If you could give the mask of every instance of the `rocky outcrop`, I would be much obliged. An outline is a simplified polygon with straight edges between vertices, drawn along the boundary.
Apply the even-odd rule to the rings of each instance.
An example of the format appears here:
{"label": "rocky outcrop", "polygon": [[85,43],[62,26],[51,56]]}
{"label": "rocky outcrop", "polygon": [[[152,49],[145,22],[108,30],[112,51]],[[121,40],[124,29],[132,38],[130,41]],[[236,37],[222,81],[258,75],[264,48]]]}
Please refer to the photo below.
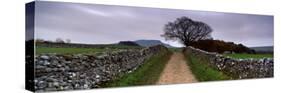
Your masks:
{"label": "rocky outcrop", "polygon": [[256,78],[260,78],[273,77],[273,59],[271,58],[253,59],[237,59],[226,57],[222,55],[216,53],[208,52],[198,49],[191,47],[187,47],[184,52],[187,54],[190,54],[195,56],[201,59],[202,60],[207,60],[206,62],[213,68],[223,72],[225,74],[232,77],[233,79],[237,79]]}
{"label": "rocky outcrop", "polygon": [[104,53],[100,55],[96,55],[76,54],[70,55],[48,54],[41,54],[36,56],[35,61],[35,78],[34,82],[36,91],[54,91],[63,90],[84,89],[88,89],[101,87],[99,85],[107,81],[112,80],[116,78],[120,75],[132,72],[144,63],[146,59],[148,59],[153,55],[161,52],[162,51],[167,51],[167,48],[162,46],[155,46],[143,49],[129,49],[116,51],[109,53]]}

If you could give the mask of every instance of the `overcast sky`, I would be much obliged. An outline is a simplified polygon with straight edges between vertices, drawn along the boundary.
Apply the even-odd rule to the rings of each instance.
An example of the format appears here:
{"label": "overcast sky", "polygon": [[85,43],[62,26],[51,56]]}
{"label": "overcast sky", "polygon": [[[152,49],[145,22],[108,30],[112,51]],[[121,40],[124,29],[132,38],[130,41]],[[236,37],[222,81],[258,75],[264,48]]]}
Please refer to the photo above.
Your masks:
{"label": "overcast sky", "polygon": [[237,43],[241,43],[249,47],[256,46],[269,46],[273,45],[273,18],[272,16],[226,13],[215,12],[197,11],[183,10],[165,9],[149,8],[137,7],[115,6],[88,4],[67,3],[63,3],[40,1],[36,1],[35,20],[35,36],[38,38],[48,40],[55,40],[56,38],[71,39],[71,42],[77,43],[100,44],[116,43],[120,41],[145,39],[154,40],[160,40],[173,46],[183,46],[175,41],[167,41],[159,35],[163,34],[163,28],[166,23],[174,20],[179,17],[186,16],[194,20],[205,22],[211,26],[213,30],[212,37],[219,40],[230,41]]}

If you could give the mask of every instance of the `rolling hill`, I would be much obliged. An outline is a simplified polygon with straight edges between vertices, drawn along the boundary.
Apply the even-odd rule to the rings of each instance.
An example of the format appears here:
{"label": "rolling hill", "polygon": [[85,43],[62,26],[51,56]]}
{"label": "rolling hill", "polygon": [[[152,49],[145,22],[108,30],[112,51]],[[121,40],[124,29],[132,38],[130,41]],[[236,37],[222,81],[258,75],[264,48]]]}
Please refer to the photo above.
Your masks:
{"label": "rolling hill", "polygon": [[274,47],[272,46],[262,46],[258,47],[249,47],[254,50],[258,53],[273,53],[274,49]]}
{"label": "rolling hill", "polygon": [[134,42],[141,46],[146,47],[148,47],[158,45],[163,45],[168,48],[170,48],[175,47],[168,44],[166,44],[162,42],[159,40],[137,40],[135,41]]}

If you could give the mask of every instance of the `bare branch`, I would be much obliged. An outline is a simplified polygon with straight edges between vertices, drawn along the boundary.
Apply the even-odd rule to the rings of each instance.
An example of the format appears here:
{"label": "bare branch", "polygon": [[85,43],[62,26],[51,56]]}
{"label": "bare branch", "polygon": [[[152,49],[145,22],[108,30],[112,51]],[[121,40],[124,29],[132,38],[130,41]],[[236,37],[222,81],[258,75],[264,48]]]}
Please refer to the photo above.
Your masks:
{"label": "bare branch", "polygon": [[204,23],[199,21],[195,21],[187,17],[183,16],[183,17],[178,18],[173,22],[168,22],[164,27],[164,34],[162,35],[160,35],[166,39],[164,40],[177,40],[186,46],[189,46],[191,42],[194,42],[200,40],[212,38],[210,34],[211,34],[212,30],[212,28],[208,25]]}

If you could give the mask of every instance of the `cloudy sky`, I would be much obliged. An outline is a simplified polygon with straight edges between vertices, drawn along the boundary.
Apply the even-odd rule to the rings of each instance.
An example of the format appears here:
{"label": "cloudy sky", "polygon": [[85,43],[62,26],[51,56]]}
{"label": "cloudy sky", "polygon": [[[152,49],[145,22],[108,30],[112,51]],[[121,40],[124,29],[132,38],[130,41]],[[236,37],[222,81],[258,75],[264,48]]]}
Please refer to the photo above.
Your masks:
{"label": "cloudy sky", "polygon": [[90,4],[62,3],[41,1],[40,1],[36,1],[35,20],[35,34],[36,38],[54,41],[56,38],[71,39],[71,42],[76,43],[101,44],[116,43],[120,41],[145,39],[154,40],[160,40],[174,46],[183,46],[175,41],[165,41],[164,37],[159,36],[163,33],[163,28],[166,23],[170,21],[174,21],[177,17],[186,16],[194,20],[205,22],[211,26],[213,30],[212,37],[215,39],[230,41],[237,43],[241,43],[249,47],[256,46],[268,46],[273,45],[273,16],[258,15],[240,14],[228,13],[212,12],[200,11],[180,10],[168,9],[146,8],[136,7],[114,6]]}

